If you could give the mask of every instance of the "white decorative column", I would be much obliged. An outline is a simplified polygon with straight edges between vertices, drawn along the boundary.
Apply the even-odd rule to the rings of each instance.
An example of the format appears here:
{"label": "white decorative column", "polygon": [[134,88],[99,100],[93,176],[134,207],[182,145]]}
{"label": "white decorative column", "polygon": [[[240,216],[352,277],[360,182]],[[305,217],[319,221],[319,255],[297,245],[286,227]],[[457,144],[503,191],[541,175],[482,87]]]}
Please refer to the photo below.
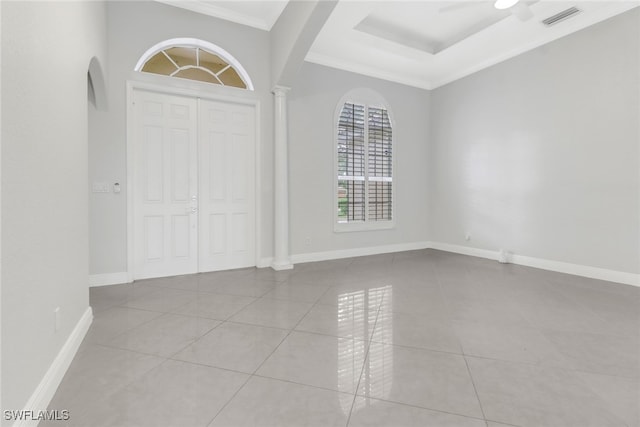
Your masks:
{"label": "white decorative column", "polygon": [[275,217],[274,226],[274,258],[272,264],[273,270],[284,270],[294,268],[290,261],[289,246],[289,220],[288,216],[289,208],[288,183],[288,153],[287,100],[286,95],[289,90],[289,87],[275,86],[273,90],[275,97],[274,125],[275,137],[275,161],[274,166],[275,188],[275,198],[274,211]]}

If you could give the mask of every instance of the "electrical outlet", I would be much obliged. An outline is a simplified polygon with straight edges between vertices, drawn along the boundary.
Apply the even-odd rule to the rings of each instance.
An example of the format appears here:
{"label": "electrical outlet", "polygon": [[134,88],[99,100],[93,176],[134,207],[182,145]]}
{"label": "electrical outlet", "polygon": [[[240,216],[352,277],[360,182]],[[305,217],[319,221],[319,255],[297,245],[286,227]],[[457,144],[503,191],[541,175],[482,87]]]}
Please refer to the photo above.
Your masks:
{"label": "electrical outlet", "polygon": [[468,231],[465,235],[465,241],[470,241],[471,239],[471,235]]}
{"label": "electrical outlet", "polygon": [[304,241],[306,246],[310,246],[312,242],[310,237],[306,236]]}

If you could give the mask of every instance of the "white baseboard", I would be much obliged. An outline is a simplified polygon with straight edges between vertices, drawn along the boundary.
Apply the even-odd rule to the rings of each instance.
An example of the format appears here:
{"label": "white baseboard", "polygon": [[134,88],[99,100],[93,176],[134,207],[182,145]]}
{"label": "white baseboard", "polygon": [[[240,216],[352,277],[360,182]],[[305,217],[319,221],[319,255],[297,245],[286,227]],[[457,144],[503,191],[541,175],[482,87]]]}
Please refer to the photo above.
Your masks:
{"label": "white baseboard", "polygon": [[89,286],[92,287],[119,284],[126,283],[130,283],[129,276],[127,272],[119,272],[117,273],[110,273],[91,275],[89,277]]}
{"label": "white baseboard", "polygon": [[497,260],[499,255],[498,251],[494,251],[470,247],[449,244],[437,242],[430,242],[430,248],[443,251],[448,252],[466,255],[488,259]]}
{"label": "white baseboard", "polygon": [[295,267],[294,266],[292,263],[284,263],[280,264],[273,262],[271,264],[271,268],[276,271],[280,271],[291,270]]}
{"label": "white baseboard", "polygon": [[[418,242],[329,251],[298,254],[290,256],[293,264],[380,254],[432,248],[444,251],[495,260],[499,258],[499,252],[490,250],[438,242]],[[509,262],[520,265],[596,279],[636,286],[640,286],[640,274],[631,273],[563,262],[544,259],[514,254],[510,254]],[[93,275],[89,276],[90,287],[118,284],[131,282],[126,272]],[[271,267],[273,262],[272,256],[259,259],[255,267],[262,268]]]}
{"label": "white baseboard", "polygon": [[329,260],[362,256],[381,254],[414,250],[425,249],[429,248],[430,242],[414,242],[412,243],[394,244],[388,245],[369,247],[347,249],[331,251],[297,254],[291,256],[291,259],[294,264],[298,263],[322,261]]}
{"label": "white baseboard", "polygon": [[259,260],[258,261],[256,265],[257,268],[262,268],[271,267],[271,265],[273,261],[273,257],[265,257],[267,258],[262,258]]}
{"label": "white baseboard", "polygon": [[[510,254],[508,258],[510,263],[563,273],[635,286],[640,286],[640,274],[631,273],[563,262],[532,257],[514,254]],[[488,250],[436,242],[431,242],[431,248],[444,251],[490,259],[497,260],[500,252]]]}
{"label": "white baseboard", "polygon": [[[25,406],[25,411],[42,411],[46,410],[72,361],[93,320],[92,310],[89,306],[76,325],[47,371],[39,384]],[[13,427],[34,427],[38,425],[38,420],[22,420],[14,422]]]}
{"label": "white baseboard", "polygon": [[615,282],[640,287],[640,274],[636,274],[582,265],[536,258],[519,255],[511,255],[512,263],[527,266],[547,270],[580,276],[606,281]]}

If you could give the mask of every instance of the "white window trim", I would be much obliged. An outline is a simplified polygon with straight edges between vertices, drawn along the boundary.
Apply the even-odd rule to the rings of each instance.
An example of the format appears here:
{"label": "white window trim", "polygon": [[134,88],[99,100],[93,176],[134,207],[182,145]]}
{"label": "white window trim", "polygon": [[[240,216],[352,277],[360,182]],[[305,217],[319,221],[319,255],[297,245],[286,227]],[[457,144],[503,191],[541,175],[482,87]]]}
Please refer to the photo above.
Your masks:
{"label": "white window trim", "polygon": [[234,68],[244,82],[247,90],[253,91],[254,87],[252,81],[247,72],[237,60],[228,52],[224,49],[212,43],[203,40],[192,38],[173,38],[158,43],[147,50],[140,58],[135,66],[134,71],[140,72],[149,59],[159,52],[172,47],[184,47],[199,48],[213,53],[217,55],[233,68]]}
{"label": "white window trim", "polygon": [[[369,231],[393,229],[396,225],[396,209],[397,193],[396,189],[397,173],[397,136],[395,131],[396,126],[393,114],[388,102],[378,93],[368,88],[358,88],[350,91],[342,97],[337,105],[334,113],[333,130],[333,154],[334,162],[333,181],[331,205],[333,209],[333,228],[335,233]],[[392,200],[391,211],[392,219],[388,221],[368,221],[369,214],[368,210],[365,206],[365,221],[357,221],[345,223],[338,222],[337,198],[336,200],[338,185],[338,125],[341,112],[345,103],[351,103],[363,105],[367,107],[375,107],[384,108],[387,112],[393,132],[392,137],[393,156],[392,161]],[[368,125],[365,128],[365,140],[367,144],[367,148],[365,151],[365,163],[368,168]],[[365,196],[368,200],[368,181],[365,179]]]}

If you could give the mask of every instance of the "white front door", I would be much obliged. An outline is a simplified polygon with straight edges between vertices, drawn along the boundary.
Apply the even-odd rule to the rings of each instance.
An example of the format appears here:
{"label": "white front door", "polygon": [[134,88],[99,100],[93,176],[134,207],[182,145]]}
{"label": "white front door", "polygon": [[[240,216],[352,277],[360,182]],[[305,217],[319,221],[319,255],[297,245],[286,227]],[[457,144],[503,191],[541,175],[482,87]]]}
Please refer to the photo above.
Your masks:
{"label": "white front door", "polygon": [[168,276],[251,266],[255,264],[255,107],[243,105],[200,100],[193,98],[135,90],[134,95],[134,212],[133,216],[134,250],[134,279]]}
{"label": "white front door", "polygon": [[199,261],[200,271],[210,271],[251,266],[255,264],[255,107],[246,105],[200,100],[199,130],[200,136],[199,174],[200,178],[199,221],[200,228],[199,253]]}
{"label": "white front door", "polygon": [[194,273],[198,270],[197,235],[197,216],[193,197],[197,197],[197,103],[193,99],[148,92],[134,91],[135,125],[135,177],[134,226],[135,258],[134,275],[135,279]]}

